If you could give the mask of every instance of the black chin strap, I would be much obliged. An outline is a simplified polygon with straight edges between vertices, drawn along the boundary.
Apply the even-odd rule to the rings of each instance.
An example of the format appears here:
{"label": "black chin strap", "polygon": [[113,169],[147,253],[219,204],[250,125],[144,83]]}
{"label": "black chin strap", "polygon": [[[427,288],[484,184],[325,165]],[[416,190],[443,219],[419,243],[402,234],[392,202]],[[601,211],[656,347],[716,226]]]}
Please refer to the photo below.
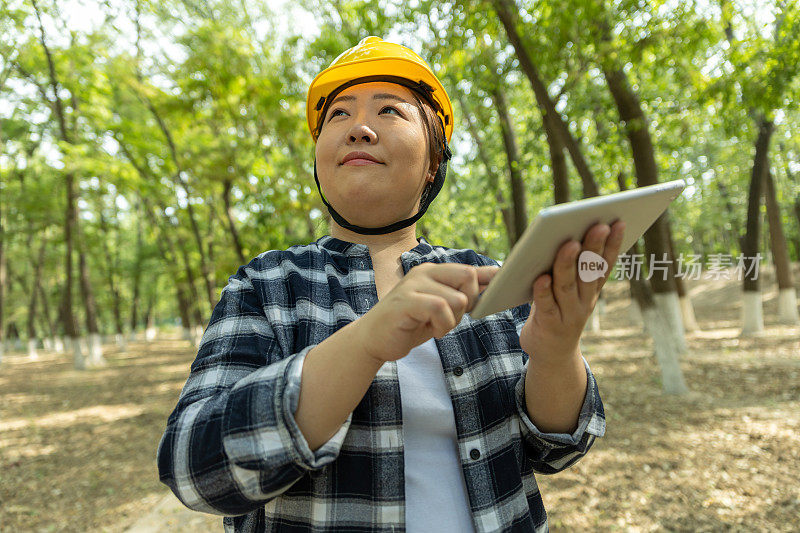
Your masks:
{"label": "black chin strap", "polygon": [[335,210],[327,201],[322,193],[317,173],[316,158],[314,162],[314,177],[321,197],[330,214],[339,225],[358,234],[370,235],[387,234],[409,226],[421,218],[425,213],[428,207],[440,191],[444,183],[446,175],[448,160],[453,156],[446,141],[444,147],[444,153],[433,182],[429,182],[423,192],[421,205],[418,213],[411,217],[382,227],[372,228],[358,226],[350,223]]}

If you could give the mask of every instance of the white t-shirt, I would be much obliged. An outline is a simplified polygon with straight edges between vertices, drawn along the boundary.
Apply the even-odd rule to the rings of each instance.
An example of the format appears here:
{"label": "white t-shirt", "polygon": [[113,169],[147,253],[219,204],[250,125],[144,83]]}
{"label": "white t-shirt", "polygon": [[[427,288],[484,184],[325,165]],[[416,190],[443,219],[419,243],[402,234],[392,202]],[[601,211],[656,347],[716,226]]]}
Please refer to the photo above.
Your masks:
{"label": "white t-shirt", "polygon": [[457,436],[452,404],[448,391],[439,354],[435,341],[431,338],[413,349],[404,357],[396,361],[401,394],[403,426],[406,508],[406,528],[409,533],[429,532],[446,533],[474,532],[468,496],[457,448]]}

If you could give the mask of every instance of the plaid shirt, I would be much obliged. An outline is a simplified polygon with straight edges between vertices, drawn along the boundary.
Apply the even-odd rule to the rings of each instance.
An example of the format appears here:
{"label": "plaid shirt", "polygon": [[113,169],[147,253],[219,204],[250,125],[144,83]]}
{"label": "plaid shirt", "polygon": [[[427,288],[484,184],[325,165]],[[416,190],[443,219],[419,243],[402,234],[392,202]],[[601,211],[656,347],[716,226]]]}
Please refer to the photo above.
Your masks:
{"label": "plaid shirt", "polygon": [[[326,235],[311,244],[264,252],[231,276],[212,314],[186,382],[158,447],[159,477],[185,505],[194,510],[223,515],[225,531],[270,532],[338,530],[342,531],[405,532],[405,495],[401,403],[396,361],[384,363],[361,401],[330,440],[312,452],[293,417],[298,404],[303,360],[308,351],[346,324],[359,318],[378,302],[369,248],[364,244],[346,242]],[[458,437],[457,446],[476,532],[547,531],[547,518],[534,473],[553,474],[578,461],[605,430],[605,418],[597,384],[584,358],[589,383],[575,433],[541,433],[527,415],[524,393],[528,356],[520,347],[518,334],[531,311],[530,303],[475,321],[466,313],[458,326],[436,341],[453,407]],[[470,250],[433,246],[421,237],[416,247],[400,255],[404,272],[423,262],[498,265],[497,261]]]}

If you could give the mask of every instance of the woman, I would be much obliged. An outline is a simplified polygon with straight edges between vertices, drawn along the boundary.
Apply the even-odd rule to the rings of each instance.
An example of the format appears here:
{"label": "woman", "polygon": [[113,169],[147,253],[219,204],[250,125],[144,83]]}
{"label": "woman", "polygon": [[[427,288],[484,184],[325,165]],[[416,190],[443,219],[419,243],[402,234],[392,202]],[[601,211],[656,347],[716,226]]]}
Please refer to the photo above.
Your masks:
{"label": "woman", "polygon": [[433,246],[415,235],[415,224],[443,185],[453,124],[452,107],[443,87],[421,57],[404,47],[370,36],[334,60],[310,85],[307,112],[309,127],[316,144],[315,180],[332,217],[330,234],[308,245],[264,252],[231,276],[214,310],[187,380],[158,449],[159,476],[188,508],[223,515],[226,531],[545,531],[548,523],[533,472],[556,473],[577,461],[605,431],[604,414],[596,383],[579,349],[579,338],[606,277],[588,284],[578,280],[575,266],[581,248],[602,254],[613,267],[622,237],[622,224],[593,226],[581,244],[573,240],[561,247],[551,276],[542,274],[533,285],[534,314],[529,303],[476,321],[466,315],[498,269],[497,262],[470,250]]}

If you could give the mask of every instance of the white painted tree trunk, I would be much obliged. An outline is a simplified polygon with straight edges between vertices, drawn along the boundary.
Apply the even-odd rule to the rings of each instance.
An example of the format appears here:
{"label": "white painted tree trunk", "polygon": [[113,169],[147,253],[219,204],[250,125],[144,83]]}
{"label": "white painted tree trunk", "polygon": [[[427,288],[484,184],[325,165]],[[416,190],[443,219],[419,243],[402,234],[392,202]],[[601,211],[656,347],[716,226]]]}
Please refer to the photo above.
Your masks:
{"label": "white painted tree trunk", "polygon": [[679,297],[682,320],[686,332],[696,332],[701,330],[696,320],[696,318],[691,300],[688,296]]}
{"label": "white painted tree trunk", "polygon": [[191,342],[193,341],[192,330],[190,327],[183,326],[182,329],[182,336],[183,340],[189,341]]}
{"label": "white painted tree trunk", "polygon": [[46,351],[53,351],[53,343],[52,339],[48,337],[43,337],[45,338],[42,338],[43,349]]}
{"label": "white painted tree trunk", "polygon": [[85,356],[89,354],[89,345],[88,340],[86,336],[80,336],[79,340],[81,347],[82,352]]}
{"label": "white painted tree trunk", "polygon": [[94,367],[99,367],[106,366],[107,362],[102,353],[102,346],[100,334],[93,333],[89,335],[89,364]]}
{"label": "white painted tree trunk", "polygon": [[127,350],[127,346],[124,334],[118,333],[116,334],[115,335],[115,341],[119,351],[122,352],[126,352]]}
{"label": "white painted tree trunk", "polygon": [[21,352],[22,350],[22,343],[20,338],[18,337],[14,339],[14,350],[18,352]]}
{"label": "white painted tree trunk", "polygon": [[149,342],[149,341],[153,341],[155,339],[157,335],[157,328],[155,327],[147,327],[145,330],[145,340]]}
{"label": "white painted tree trunk", "polygon": [[200,344],[204,333],[204,328],[200,325],[196,325],[195,328],[194,336],[195,340],[194,341],[194,345],[199,347]]}
{"label": "white painted tree trunk", "polygon": [[62,337],[58,336],[57,336],[53,338],[53,348],[56,353],[64,353],[65,349],[64,345],[64,341]]}
{"label": "white painted tree trunk", "polygon": [[800,317],[798,314],[798,307],[796,293],[794,288],[788,288],[784,289],[780,289],[778,297],[778,318],[781,323],[792,325],[800,324]]}
{"label": "white painted tree trunk", "polygon": [[673,331],[674,327],[658,307],[653,307],[643,312],[645,328],[653,340],[655,355],[661,370],[664,393],[680,395],[686,394],[688,390],[679,363],[679,353],[676,343],[676,338]]}
{"label": "white painted tree trunk", "polygon": [[742,326],[741,335],[757,335],[763,332],[764,327],[763,320],[763,313],[762,296],[760,291],[743,291],[742,295],[743,299],[742,313],[741,316]]}
{"label": "white painted tree trunk", "polygon": [[86,361],[78,338],[67,337],[67,341],[70,345],[73,352],[73,356],[74,368],[78,370],[84,370],[86,367]]}
{"label": "white painted tree trunk", "polygon": [[0,364],[2,364],[3,359],[5,352],[5,344],[4,342],[0,342]]}
{"label": "white painted tree trunk", "polygon": [[39,356],[37,349],[37,343],[38,345],[37,339],[28,339],[27,344],[28,352],[28,356],[29,360],[38,360]]}
{"label": "white painted tree trunk", "polygon": [[643,321],[640,307],[638,303],[634,298],[630,298],[629,301],[628,311],[628,315],[630,320],[634,326],[638,326],[642,328],[642,330],[646,332]]}
{"label": "white painted tree trunk", "polygon": [[669,330],[674,338],[675,346],[679,353],[685,353],[688,351],[678,295],[676,291],[672,291],[667,293],[654,293],[653,296],[657,307],[666,319],[669,326]]}

